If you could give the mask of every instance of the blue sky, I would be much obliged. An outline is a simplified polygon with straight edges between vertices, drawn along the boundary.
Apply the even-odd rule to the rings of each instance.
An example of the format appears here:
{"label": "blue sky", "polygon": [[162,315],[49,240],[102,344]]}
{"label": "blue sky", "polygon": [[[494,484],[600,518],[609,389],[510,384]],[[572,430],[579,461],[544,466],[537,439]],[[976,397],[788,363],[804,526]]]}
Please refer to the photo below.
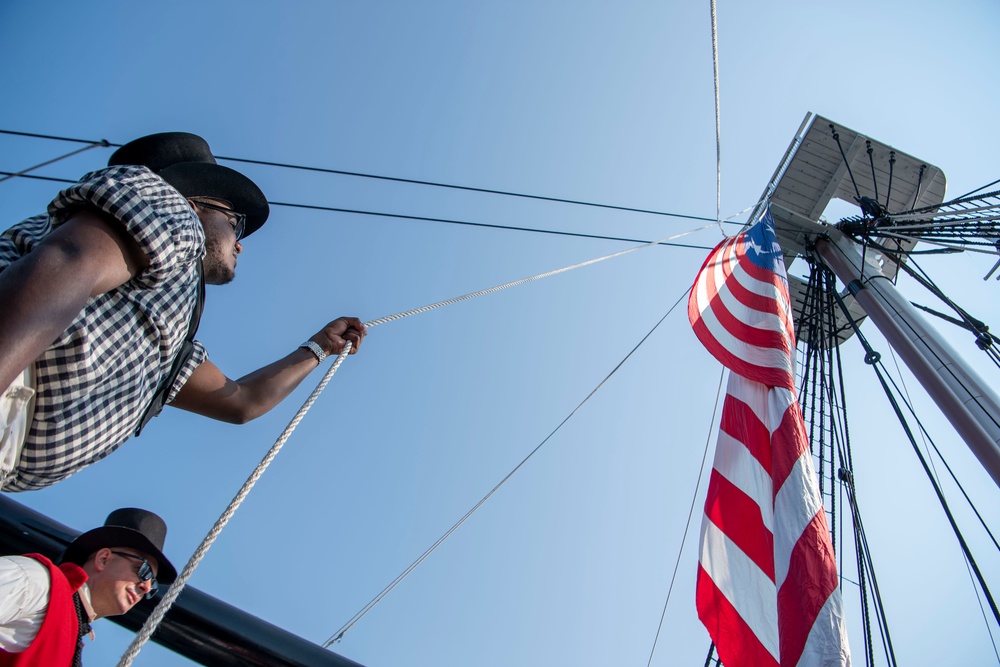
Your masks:
{"label": "blue sky", "polygon": [[[0,129],[123,142],[151,132],[182,130],[202,134],[218,154],[561,197],[703,216],[715,215],[715,141],[709,4],[644,2],[311,2],[33,3],[10,0],[0,5]],[[317,643],[326,639],[433,542],[546,436],[638,342],[692,282],[705,250],[655,248],[372,330],[360,354],[348,360],[199,568],[190,584]],[[600,392],[483,509],[347,635],[336,651],[365,665],[640,665],[648,659],[696,484],[719,377],[719,367],[698,345],[680,308]],[[727,217],[755,203],[805,113],[810,110],[941,167],[955,196],[996,179],[996,29],[1000,8],[994,1],[952,2],[720,3],[718,10],[722,117],[722,212]],[[274,207],[270,223],[247,241],[234,284],[210,289],[200,335],[216,364],[235,377],[284,354],[339,314],[372,319],[614,252],[622,243]],[[854,341],[845,346],[859,493],[900,664],[988,664],[996,659],[957,547]],[[317,372],[294,396],[263,419],[236,428],[170,409],[114,455],[56,487],[16,498],[71,526],[86,530],[116,507],[138,505],[158,511],[171,525],[166,552],[181,566],[320,377]],[[235,164],[258,182],[271,200],[647,239],[700,227],[700,222]],[[693,611],[697,511],[653,665],[703,664],[709,641]],[[924,262],[946,289],[986,322],[997,320],[996,283],[981,281],[992,261],[963,256]],[[942,449],[992,526],[998,525],[998,491],[911,381],[907,384]],[[54,194],[54,184],[23,180],[1,183],[0,210],[9,224],[41,211]],[[73,146],[0,135],[0,169],[18,170],[70,150]],[[103,622],[87,662],[113,665],[131,636]],[[96,149],[43,170],[70,179],[103,165],[111,151]],[[188,664],[167,651],[149,645],[135,663],[150,667]],[[998,377],[964,335],[952,338],[992,384]],[[1000,559],[974,534],[985,575],[996,584]],[[721,234],[710,228],[691,241],[714,246]],[[889,356],[878,334],[866,323],[868,337]],[[900,287],[930,301],[904,278]]]}

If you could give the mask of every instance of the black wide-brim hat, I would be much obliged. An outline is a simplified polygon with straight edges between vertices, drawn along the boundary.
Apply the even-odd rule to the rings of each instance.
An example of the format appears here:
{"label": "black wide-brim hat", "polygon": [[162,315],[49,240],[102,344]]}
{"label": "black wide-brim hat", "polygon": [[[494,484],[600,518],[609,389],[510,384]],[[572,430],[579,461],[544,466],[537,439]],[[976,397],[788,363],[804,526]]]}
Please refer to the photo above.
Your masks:
{"label": "black wide-brim hat", "polygon": [[158,564],[157,581],[164,584],[170,584],[176,579],[177,573],[174,567],[162,552],[167,530],[165,522],[157,515],[146,510],[135,508],[121,508],[108,515],[104,525],[81,534],[67,547],[60,562],[74,563],[82,566],[91,554],[103,548],[127,547],[137,550],[155,558]]}
{"label": "black wide-brim hat", "polygon": [[217,164],[208,144],[201,136],[177,131],[145,136],[125,144],[114,152],[108,162],[108,166],[123,165],[143,165],[154,171],[186,197],[209,197],[226,200],[232,204],[234,210],[247,216],[244,237],[253,233],[265,223],[269,215],[269,206],[263,193],[253,181],[236,170]]}

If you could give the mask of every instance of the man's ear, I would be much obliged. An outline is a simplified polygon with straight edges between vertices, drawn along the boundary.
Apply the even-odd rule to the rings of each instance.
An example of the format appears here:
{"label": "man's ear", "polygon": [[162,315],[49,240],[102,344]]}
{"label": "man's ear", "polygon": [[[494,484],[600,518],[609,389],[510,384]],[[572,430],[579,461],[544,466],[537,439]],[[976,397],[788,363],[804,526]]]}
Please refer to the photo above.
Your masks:
{"label": "man's ear", "polygon": [[93,553],[93,560],[95,569],[99,572],[104,570],[113,555],[110,548],[103,548]]}

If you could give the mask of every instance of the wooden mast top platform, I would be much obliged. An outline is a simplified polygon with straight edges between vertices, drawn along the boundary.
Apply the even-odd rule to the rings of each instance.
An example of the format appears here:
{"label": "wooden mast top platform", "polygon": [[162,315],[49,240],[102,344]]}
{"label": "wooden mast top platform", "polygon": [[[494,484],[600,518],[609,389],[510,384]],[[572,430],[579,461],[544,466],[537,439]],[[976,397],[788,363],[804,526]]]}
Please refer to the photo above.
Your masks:
{"label": "wooden mast top platform", "polygon": [[[875,200],[889,213],[940,204],[945,198],[946,179],[941,169],[885,144],[810,112],[804,119],[775,171],[750,219],[756,221],[768,201],[788,270],[796,258],[807,254],[807,247],[817,236],[829,233],[837,220],[827,220],[824,214],[835,199],[859,208],[857,194]],[[869,248],[865,259],[892,280],[898,268],[876,249]],[[802,279],[789,273],[789,287],[795,313],[801,313],[807,286]],[[838,333],[835,345],[850,337],[853,331],[839,310],[835,314]],[[843,294],[852,316],[859,321],[866,315],[849,294]],[[899,248],[905,252],[913,248],[914,243],[903,243]]]}

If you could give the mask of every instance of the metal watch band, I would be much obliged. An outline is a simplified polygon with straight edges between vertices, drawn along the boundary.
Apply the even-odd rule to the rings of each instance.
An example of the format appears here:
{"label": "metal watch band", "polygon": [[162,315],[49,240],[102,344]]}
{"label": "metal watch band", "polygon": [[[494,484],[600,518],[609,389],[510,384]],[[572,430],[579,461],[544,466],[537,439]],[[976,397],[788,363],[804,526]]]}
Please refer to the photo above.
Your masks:
{"label": "metal watch band", "polygon": [[321,362],[328,356],[319,344],[312,340],[307,340],[298,347],[308,349],[316,356],[318,361]]}

